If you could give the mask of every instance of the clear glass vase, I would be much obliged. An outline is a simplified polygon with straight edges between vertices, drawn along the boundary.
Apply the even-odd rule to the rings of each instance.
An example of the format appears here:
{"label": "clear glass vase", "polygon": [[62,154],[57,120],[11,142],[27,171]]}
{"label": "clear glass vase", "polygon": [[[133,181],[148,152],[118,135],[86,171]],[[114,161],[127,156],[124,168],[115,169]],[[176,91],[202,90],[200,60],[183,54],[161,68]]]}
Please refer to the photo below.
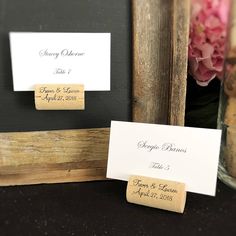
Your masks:
{"label": "clear glass vase", "polygon": [[218,174],[219,179],[232,188],[236,189],[236,65],[227,62],[225,70],[225,77],[221,87],[221,92],[218,117],[218,128],[222,129],[222,136],[220,158]]}

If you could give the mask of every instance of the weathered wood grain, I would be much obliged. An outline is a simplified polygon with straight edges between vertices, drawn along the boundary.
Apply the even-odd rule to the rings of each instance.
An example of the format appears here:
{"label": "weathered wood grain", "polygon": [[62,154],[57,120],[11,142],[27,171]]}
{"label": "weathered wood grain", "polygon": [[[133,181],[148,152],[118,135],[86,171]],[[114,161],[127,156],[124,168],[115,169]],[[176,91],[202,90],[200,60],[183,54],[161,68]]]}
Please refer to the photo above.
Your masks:
{"label": "weathered wood grain", "polygon": [[189,0],[162,0],[158,1],[152,0],[132,0],[133,18],[133,85],[133,121],[179,125],[184,125],[185,104],[186,90],[187,66],[187,52],[188,42],[190,5]]}
{"label": "weathered wood grain", "polygon": [[185,115],[186,92],[187,78],[188,53],[189,30],[190,22],[190,0],[173,0],[173,11],[172,34],[172,40],[173,44],[172,53],[172,63],[171,65],[172,69],[170,82],[169,107],[169,112],[168,110],[169,118],[168,123],[172,125],[184,125]]}
{"label": "weathered wood grain", "polygon": [[109,133],[109,129],[86,129],[78,130],[56,131],[28,132],[4,133],[0,133],[0,141],[1,145],[0,152],[0,185],[33,184],[40,183],[64,182],[98,180],[105,179],[108,151]]}

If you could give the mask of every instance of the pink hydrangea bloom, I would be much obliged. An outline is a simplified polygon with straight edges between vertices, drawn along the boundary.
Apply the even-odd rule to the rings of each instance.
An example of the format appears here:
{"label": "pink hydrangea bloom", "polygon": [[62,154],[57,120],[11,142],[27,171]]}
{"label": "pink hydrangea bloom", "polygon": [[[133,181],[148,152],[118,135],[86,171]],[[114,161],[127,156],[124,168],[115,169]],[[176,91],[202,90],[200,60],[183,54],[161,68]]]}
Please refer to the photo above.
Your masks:
{"label": "pink hydrangea bloom", "polygon": [[191,15],[190,29],[189,48],[188,56],[189,60],[189,67],[190,73],[200,86],[207,86],[210,81],[216,77],[221,78],[223,69],[224,55],[226,40],[227,22],[229,13],[230,0],[192,0]]}

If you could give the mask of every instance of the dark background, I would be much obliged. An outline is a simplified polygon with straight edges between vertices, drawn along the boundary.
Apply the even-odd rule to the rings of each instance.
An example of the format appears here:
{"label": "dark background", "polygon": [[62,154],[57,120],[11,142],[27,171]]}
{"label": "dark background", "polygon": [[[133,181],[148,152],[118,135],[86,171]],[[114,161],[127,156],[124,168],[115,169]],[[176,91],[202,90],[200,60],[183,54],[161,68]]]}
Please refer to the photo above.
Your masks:
{"label": "dark background", "polygon": [[[0,0],[0,131],[14,131],[47,130],[85,128],[89,128],[110,127],[110,120],[124,120],[126,121],[131,119],[131,44],[131,6],[129,0],[61,0]],[[83,111],[36,111],[34,105],[34,97],[33,92],[13,92],[10,51],[9,46],[9,38],[8,33],[11,31],[33,32],[111,32],[111,91],[107,92],[86,92],[85,105],[87,110]]]}
{"label": "dark background", "polygon": [[217,122],[218,110],[219,100],[221,81],[217,78],[213,79],[206,87],[202,87],[197,85],[195,80],[189,75],[187,82],[187,87],[186,108],[185,121],[185,125],[191,127],[213,128],[217,128]]}

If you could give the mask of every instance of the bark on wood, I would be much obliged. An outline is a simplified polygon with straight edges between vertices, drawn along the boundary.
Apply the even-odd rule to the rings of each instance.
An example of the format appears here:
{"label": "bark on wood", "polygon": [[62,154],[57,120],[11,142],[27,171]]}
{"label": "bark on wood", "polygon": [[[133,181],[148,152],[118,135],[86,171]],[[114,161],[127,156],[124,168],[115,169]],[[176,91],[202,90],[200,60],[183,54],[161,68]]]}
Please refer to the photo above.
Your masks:
{"label": "bark on wood", "polygon": [[105,179],[108,151],[109,129],[84,129],[80,130],[56,131],[28,132],[6,133],[0,133],[0,141],[1,145],[0,152],[0,185],[33,184],[40,183],[64,182],[98,180]]}
{"label": "bark on wood", "polygon": [[133,60],[134,58],[133,67],[133,120],[140,122],[180,125],[184,125],[186,87],[187,69],[187,55],[189,24],[189,15],[190,9],[189,0],[133,0]]}

